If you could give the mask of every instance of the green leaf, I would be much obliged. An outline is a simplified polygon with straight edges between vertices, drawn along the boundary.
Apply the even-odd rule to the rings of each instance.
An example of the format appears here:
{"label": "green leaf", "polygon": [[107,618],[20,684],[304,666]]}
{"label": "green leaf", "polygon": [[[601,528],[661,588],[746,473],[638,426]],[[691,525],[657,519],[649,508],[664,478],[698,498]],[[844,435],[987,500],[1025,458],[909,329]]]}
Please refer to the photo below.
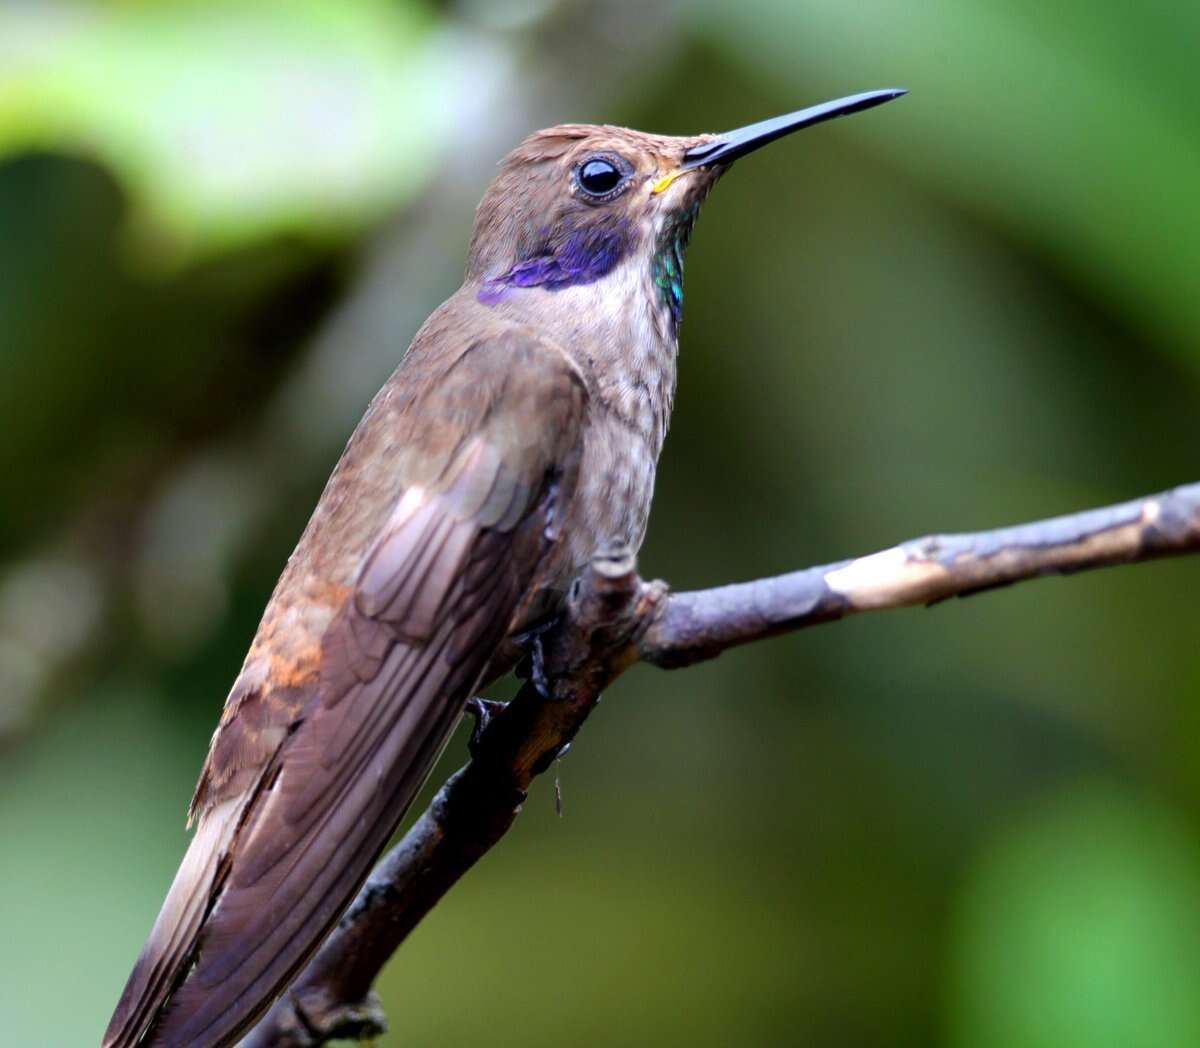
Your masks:
{"label": "green leaf", "polygon": [[372,0],[268,0],[251,4],[210,0],[82,9],[55,3],[0,8],[0,157],[36,148],[92,157],[112,171],[131,197],[130,229],[144,260],[170,265],[277,234],[339,235],[356,228],[406,199],[428,174],[439,135],[437,71],[426,18],[403,6]]}

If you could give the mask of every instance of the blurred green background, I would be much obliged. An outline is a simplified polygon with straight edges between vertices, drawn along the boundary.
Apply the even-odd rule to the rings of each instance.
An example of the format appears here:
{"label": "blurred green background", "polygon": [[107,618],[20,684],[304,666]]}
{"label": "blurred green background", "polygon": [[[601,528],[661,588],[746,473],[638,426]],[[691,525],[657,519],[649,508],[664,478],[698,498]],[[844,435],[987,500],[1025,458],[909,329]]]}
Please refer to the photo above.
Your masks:
{"label": "blurred green background", "polygon": [[[1097,505],[1197,478],[1195,402],[1200,391],[1200,148],[1193,76],[1200,10],[1192,5],[834,0],[693,4],[503,0],[421,5],[370,1],[7,3],[0,10],[0,1001],[6,1045],[95,1045],[185,845],[183,813],[211,731],[271,587],[350,429],[425,315],[458,284],[473,209],[500,155],[535,127],[575,119],[680,133],[726,128],[843,93],[901,84],[912,94],[885,109],[806,132],[738,165],[710,200],[689,254],[680,389],[642,569],[687,588],[860,554],[928,531],[982,528]],[[565,817],[542,782],[510,837],[444,901],[390,965],[380,987],[394,1027],[380,1045],[711,1045],[1180,1046],[1200,1043],[1200,704],[1195,602],[1200,562],[1174,561],[1028,585],[924,611],[869,617],[760,645],[677,675],[640,670],[619,682],[560,767]],[[459,738],[438,776],[465,758]]]}

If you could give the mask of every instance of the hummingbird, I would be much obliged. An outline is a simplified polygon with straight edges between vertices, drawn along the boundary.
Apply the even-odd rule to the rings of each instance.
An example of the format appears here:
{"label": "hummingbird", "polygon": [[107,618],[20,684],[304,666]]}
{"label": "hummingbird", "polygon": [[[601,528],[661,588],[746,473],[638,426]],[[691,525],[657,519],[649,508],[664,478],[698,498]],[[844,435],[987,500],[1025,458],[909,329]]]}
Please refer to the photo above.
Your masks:
{"label": "hummingbird", "polygon": [[683,255],[703,200],[733,161],[793,131],[895,99],[903,89],[852,95],[721,134],[673,138],[611,126],[567,124],[535,132],[503,159],[476,212],[463,285],[428,318],[350,438],[272,595],[218,723],[188,813],[194,834],[104,1036],[102,1048],[216,1048],[235,1044],[304,966],[354,897],[423,783],[474,693],[517,665],[529,633],[559,613],[572,578],[604,547],[639,548],[646,530],[658,460],[672,411],[683,297]]}

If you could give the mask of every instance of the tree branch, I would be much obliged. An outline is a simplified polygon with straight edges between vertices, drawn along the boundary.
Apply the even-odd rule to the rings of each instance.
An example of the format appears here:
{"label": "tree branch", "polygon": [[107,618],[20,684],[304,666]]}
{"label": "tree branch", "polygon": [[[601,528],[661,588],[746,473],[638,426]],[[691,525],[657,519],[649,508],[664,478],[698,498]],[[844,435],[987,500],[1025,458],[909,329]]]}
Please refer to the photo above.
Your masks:
{"label": "tree branch", "polygon": [[662,583],[641,581],[628,550],[601,554],[575,584],[562,619],[538,640],[524,670],[529,678],[513,701],[505,705],[476,700],[470,705],[477,719],[469,763],[450,778],[414,825],[378,866],[340,923],[290,989],[243,1042],[243,1048],[316,1048],[334,1039],[375,1036],[387,1027],[371,986],[382,967],[416,925],[465,872],[505,834],[519,812],[530,783],[566,749],[610,682],[639,660],[667,669],[692,665],[737,645],[835,620],[858,612],[930,604],[1048,574],[1061,574],[1200,551],[1200,483],[1147,498],[1016,527],[976,533],[924,537],[867,556],[769,578],[707,590],[670,594]]}

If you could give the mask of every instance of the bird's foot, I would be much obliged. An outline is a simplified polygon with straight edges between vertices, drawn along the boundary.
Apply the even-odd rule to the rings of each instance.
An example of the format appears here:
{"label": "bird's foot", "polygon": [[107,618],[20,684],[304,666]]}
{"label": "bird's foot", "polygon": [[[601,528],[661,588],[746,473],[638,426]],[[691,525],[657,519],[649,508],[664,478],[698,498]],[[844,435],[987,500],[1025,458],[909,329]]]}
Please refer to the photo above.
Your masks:
{"label": "bird's foot", "polygon": [[478,756],[477,752],[482,740],[483,734],[494,716],[505,708],[505,703],[499,702],[477,696],[469,699],[466,705],[466,712],[474,718],[474,724],[468,746],[470,753],[473,759]]}
{"label": "bird's foot", "polygon": [[553,693],[546,670],[546,663],[543,637],[561,621],[563,615],[559,614],[548,618],[515,637],[516,642],[525,649],[526,653],[514,672],[520,678],[529,680],[543,699],[549,700],[553,698]]}

